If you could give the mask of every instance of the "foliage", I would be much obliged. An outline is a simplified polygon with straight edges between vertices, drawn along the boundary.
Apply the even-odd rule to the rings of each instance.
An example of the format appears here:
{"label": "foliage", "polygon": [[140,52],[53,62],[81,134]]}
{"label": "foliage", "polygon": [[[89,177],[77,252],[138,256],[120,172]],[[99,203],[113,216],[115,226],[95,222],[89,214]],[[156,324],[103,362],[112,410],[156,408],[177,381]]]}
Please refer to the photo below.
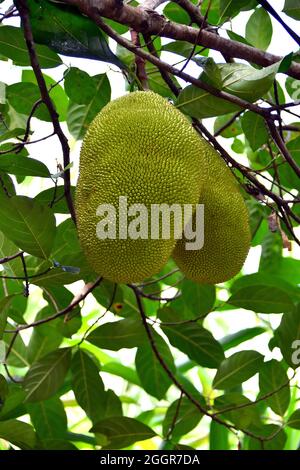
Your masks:
{"label": "foliage", "polygon": [[[2,8],[0,19],[0,64],[10,63],[19,78],[13,84],[8,77],[0,76],[0,310],[0,448],[41,449],[177,449],[186,446],[196,449],[298,449],[300,444],[299,376],[300,352],[299,170],[300,162],[299,110],[295,106],[300,97],[300,76],[297,53],[263,64],[258,62],[272,43],[274,20],[270,11],[255,0],[203,0],[199,11],[196,2],[168,1],[162,12],[171,26],[169,39],[164,38],[164,28],[157,34],[131,35],[131,50],[126,50],[125,34],[132,23],[121,24],[115,11],[99,27],[89,12],[80,13],[80,1],[20,0],[9,10]],[[200,285],[184,279],[171,259],[160,273],[138,286],[115,285],[98,277],[87,264],[78,242],[72,209],[76,182],[76,141],[80,141],[94,117],[110,100],[114,85],[107,73],[87,74],[84,60],[107,63],[120,69],[128,91],[150,88],[170,100],[194,122],[195,129],[210,140],[230,166],[239,182],[249,209],[253,240],[250,257],[259,256],[257,273],[242,272],[232,280],[217,286]],[[200,41],[218,33],[219,26],[228,39],[232,56],[224,48],[222,60]],[[172,37],[173,23],[204,30],[196,47],[191,39],[181,40]],[[298,0],[285,0],[281,20],[300,20],[300,9]],[[233,29],[240,15],[249,15],[244,34]],[[45,158],[47,147],[53,144],[54,134],[62,145],[52,150],[52,161]],[[119,43],[115,54],[107,36],[113,30]],[[37,138],[39,128],[51,131]],[[83,58],[73,66],[71,57]],[[31,32],[36,43],[30,48]],[[179,64],[175,70],[167,66],[173,63]],[[214,127],[215,138],[209,131]]]}

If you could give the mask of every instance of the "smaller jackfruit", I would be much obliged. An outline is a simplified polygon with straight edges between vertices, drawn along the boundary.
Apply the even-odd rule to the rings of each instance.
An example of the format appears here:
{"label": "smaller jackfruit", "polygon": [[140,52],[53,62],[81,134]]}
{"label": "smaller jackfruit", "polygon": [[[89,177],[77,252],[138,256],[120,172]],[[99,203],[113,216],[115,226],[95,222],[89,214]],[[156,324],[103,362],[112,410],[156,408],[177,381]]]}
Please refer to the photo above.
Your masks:
{"label": "smaller jackfruit", "polygon": [[[236,180],[228,167],[211,145],[204,141],[203,146],[207,146],[207,169],[208,175],[206,183],[198,202],[204,205],[204,246],[199,250],[186,250],[186,239],[182,238],[177,243],[173,253],[173,257],[178,266],[189,279],[201,283],[214,284],[224,282],[234,276],[241,270],[249,250],[251,238],[247,207],[241,194]],[[195,216],[193,216],[193,225],[195,225]]]}

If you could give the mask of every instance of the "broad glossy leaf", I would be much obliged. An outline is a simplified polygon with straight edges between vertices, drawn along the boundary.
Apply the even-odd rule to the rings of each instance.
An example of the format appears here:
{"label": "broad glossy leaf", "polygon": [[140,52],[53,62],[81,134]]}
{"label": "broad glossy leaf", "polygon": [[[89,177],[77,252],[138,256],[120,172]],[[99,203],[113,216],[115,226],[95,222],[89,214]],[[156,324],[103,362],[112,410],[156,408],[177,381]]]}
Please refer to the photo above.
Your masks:
{"label": "broad glossy leaf", "polygon": [[[175,400],[169,407],[166,414],[162,425],[163,427],[163,434],[165,438],[170,437],[173,442],[178,442],[182,436],[188,433],[196,427],[203,416],[203,415],[187,397],[183,397],[179,404],[179,399]],[[205,407],[205,400],[200,396],[195,398],[199,398],[199,402],[201,406]]]}
{"label": "broad glossy leaf", "polygon": [[[65,92],[61,85],[54,79],[47,75],[43,74],[44,79],[49,92],[50,97],[53,102],[57,112],[59,115],[59,121],[65,121],[67,116],[68,102],[69,102]],[[31,70],[23,70],[22,75],[22,82],[31,82],[36,84],[36,78],[34,72]]]}
{"label": "broad glossy leaf", "polygon": [[[166,393],[172,382],[156,356],[149,342],[148,342],[138,347],[135,359],[136,370],[144,390],[158,399],[162,399]],[[162,337],[152,330],[152,332],[156,346],[163,360],[174,375],[176,370],[173,357],[167,344]]]}
{"label": "broad glossy leaf", "polygon": [[85,104],[89,104],[93,99],[97,91],[96,88],[96,83],[88,73],[75,67],[71,67],[65,74],[64,87],[67,94],[71,101],[81,105]]}
{"label": "broad glossy leaf", "polygon": [[[14,342],[14,343],[9,356],[7,360],[7,364],[10,366],[21,368],[28,367],[29,363],[26,356],[26,347],[21,336],[19,334]],[[3,339],[8,347],[12,339],[12,334],[10,333],[5,333],[4,332]]]}
{"label": "broad glossy leaf", "polygon": [[[254,433],[258,436],[269,437],[274,436],[273,438],[264,442],[264,451],[281,450],[283,449],[287,439],[287,436],[285,432],[281,427],[274,424],[268,424],[260,426],[253,429]],[[261,444],[259,440],[250,437],[249,442],[249,450],[261,450]]]}
{"label": "broad glossy leaf", "polygon": [[[0,53],[4,56],[14,61],[15,65],[26,66],[30,66],[31,64],[30,59],[24,38],[22,29],[11,26],[0,26]],[[36,45],[35,49],[38,55],[39,63],[42,68],[51,68],[62,64],[60,57],[46,46]]]}
{"label": "broad glossy leaf", "polygon": [[[30,114],[33,107],[36,102],[41,99],[40,91],[37,85],[33,83],[29,82],[18,82],[20,83],[15,83],[7,87],[7,99],[9,103],[18,113],[26,115]],[[34,116],[41,120],[47,121],[51,122],[51,117],[48,110],[45,105],[46,104],[41,104],[35,111]]]}
{"label": "broad glossy leaf", "polygon": [[[259,411],[257,407],[253,402],[243,395],[239,393],[235,392],[227,393],[218,397],[214,401],[214,406],[218,411],[222,412],[221,417],[227,419],[238,427],[243,428],[248,428],[252,423],[255,424],[259,420],[260,416]],[[244,406],[245,407],[237,408],[240,406]]]}
{"label": "broad glossy leaf", "polygon": [[12,154],[12,155],[6,154],[8,155],[0,155],[0,170],[7,172],[9,174],[17,176],[32,176],[48,178],[50,177],[50,173],[46,165],[38,160],[31,158],[16,155]]}
{"label": "broad glossy leaf", "polygon": [[[66,200],[64,196],[64,186],[60,185],[55,188],[49,188],[41,192],[34,198],[41,203],[48,206],[51,210],[55,213],[69,214],[69,209],[67,205]],[[74,200],[75,194],[75,188],[71,186],[71,193]]]}
{"label": "broad glossy leaf", "polygon": [[107,440],[107,444],[101,448],[105,449],[122,449],[127,447],[136,442],[142,441],[153,437],[156,435],[154,431],[143,423],[132,418],[124,417],[113,417],[102,420],[95,424],[91,430],[91,432],[105,436]]}
{"label": "broad glossy leaf", "polygon": [[248,21],[246,28],[246,40],[253,46],[259,49],[266,50],[271,42],[273,30],[272,23],[269,15],[267,11],[262,7],[255,10]]}
{"label": "broad glossy leaf", "polygon": [[98,327],[89,334],[87,338],[87,341],[100,348],[117,351],[123,348],[132,348],[137,347],[144,343],[147,339],[141,320],[137,318],[129,318],[115,322],[108,322],[103,325]]}
{"label": "broad glossy leaf", "polygon": [[212,450],[228,450],[230,449],[229,440],[229,431],[225,426],[221,425],[212,419],[210,424],[209,439],[209,449]]}
{"label": "broad glossy leaf", "polygon": [[228,389],[240,384],[256,374],[261,368],[263,361],[263,357],[259,352],[248,350],[250,351],[244,351],[238,352],[227,358],[222,361],[213,380],[213,387],[217,389]]}
{"label": "broad glossy leaf", "polygon": [[247,139],[253,151],[255,151],[268,141],[268,134],[266,126],[263,117],[248,110],[242,117],[241,122],[242,128]]}
{"label": "broad glossy leaf", "polygon": [[47,399],[56,393],[56,392],[63,383],[70,364],[71,354],[70,348],[63,348],[52,352],[43,357],[42,359],[34,363],[29,370],[24,378],[23,387],[26,393],[26,402],[35,402]]}
{"label": "broad glossy leaf", "polygon": [[300,8],[299,1],[297,0],[285,0],[284,8],[283,11],[289,16],[297,20],[300,20]]}
{"label": "broad glossy leaf", "polygon": [[297,410],[293,412],[291,416],[288,418],[287,425],[292,428],[300,430],[300,409],[297,409]]}
{"label": "broad glossy leaf", "polygon": [[293,300],[284,290],[277,287],[269,287],[271,286],[257,284],[252,286],[244,287],[237,291],[229,298],[228,303],[240,308],[244,308],[250,310],[261,313],[279,313],[288,312],[292,310],[294,306]]}
{"label": "broad glossy leaf", "polygon": [[191,21],[189,14],[179,5],[174,2],[169,2],[165,7],[163,11],[163,13],[168,19],[177,23],[188,25],[192,22]]}
{"label": "broad glossy leaf", "polygon": [[[280,61],[268,67],[258,70],[248,65],[240,63],[218,64],[222,79],[222,90],[250,102],[254,102],[268,91],[272,85],[276,74],[280,65]],[[178,98],[175,106],[185,113],[200,119],[208,117],[213,117],[242,110],[240,107],[225,100],[218,98],[199,88],[193,85],[189,85],[183,89]],[[202,74],[200,78],[210,83],[209,78]]]}
{"label": "broad glossy leaf", "polygon": [[0,206],[0,230],[20,248],[28,253],[38,257],[47,259],[50,254],[55,235],[55,217],[48,207],[42,205],[38,202],[25,196],[14,196],[9,198],[6,204]]}
{"label": "broad glossy leaf", "polygon": [[214,305],[216,297],[216,291],[215,286],[212,285],[198,284],[190,280],[184,279],[179,286],[181,292],[181,296],[177,300],[172,301],[171,308],[180,314],[180,319],[189,319],[196,318],[200,316],[204,315],[211,311]]}
{"label": "broad glossy leaf", "polygon": [[292,77],[287,77],[285,84],[286,88],[286,90],[291,98],[296,101],[300,99],[300,80],[293,79]]}
{"label": "broad glossy leaf", "polygon": [[[282,163],[279,166],[279,172],[281,184],[288,188],[292,189],[296,189],[300,191],[300,183],[299,178],[294,171],[286,161],[286,160],[282,159]],[[296,137],[298,138],[294,139],[287,143],[287,147],[291,155],[295,161],[299,166],[300,162],[300,137]]]}
{"label": "broad glossy leaf", "polygon": [[110,101],[111,93],[110,84],[106,74],[101,74],[91,77],[96,87],[96,91],[94,95],[88,103],[81,105],[74,103],[70,103],[67,120],[68,127],[70,132],[75,139],[82,139],[89,125],[102,108]]}
{"label": "broad glossy leaf", "polygon": [[0,422],[0,438],[4,439],[9,442],[23,450],[33,449],[35,445],[36,441],[36,435],[32,426],[28,424],[21,421],[15,420],[9,420]]}
{"label": "broad glossy leaf", "polygon": [[47,439],[56,439],[65,437],[67,430],[67,417],[62,401],[57,397],[51,397],[53,398],[35,403],[28,403],[26,407],[29,413],[31,421],[38,435],[42,440]]}
{"label": "broad glossy leaf", "polygon": [[249,9],[256,6],[256,2],[254,1],[255,2],[248,0],[220,0],[219,4],[220,14],[220,22],[222,23],[228,19],[233,17],[237,15],[242,9],[249,6],[250,5]]}
{"label": "broad glossy leaf", "polygon": [[266,329],[262,327],[253,327],[251,328],[247,328],[239,331],[235,333],[224,336],[220,341],[221,344],[224,350],[225,351],[226,351],[231,348],[238,346],[238,345],[255,337],[266,332]]}
{"label": "broad glossy leaf", "polygon": [[94,423],[98,421],[102,418],[103,405],[102,404],[104,392],[104,385],[100,376],[99,371],[95,364],[88,354],[81,349],[79,349],[72,359],[71,367],[72,375],[72,386],[77,402],[85,411],[87,415]]}
{"label": "broad glossy leaf", "polygon": [[281,322],[279,326],[275,332],[275,337],[277,338],[280,349],[283,356],[288,365],[295,369],[300,366],[300,310],[299,305],[294,311],[286,313],[283,316]]}
{"label": "broad glossy leaf", "polygon": [[187,323],[176,326],[166,325],[162,325],[162,330],[167,336],[171,344],[187,355],[190,359],[195,361],[198,364],[205,367],[213,368],[217,368],[224,357],[224,354],[221,345],[216,341],[211,333],[207,330],[195,323]]}
{"label": "broad glossy leaf", "polygon": [[[63,338],[62,334],[55,328],[55,324],[51,322],[33,329],[28,346],[28,352],[27,357],[31,364],[42,358],[44,356],[52,351],[57,349],[61,343]],[[35,320],[39,320],[44,319],[48,317],[53,314],[53,307],[47,306],[40,311],[36,316]]]}
{"label": "broad glossy leaf", "polygon": [[30,15],[31,25],[35,41],[41,44],[45,44],[58,53],[64,55],[99,60],[112,63],[122,68],[123,64],[118,59],[112,52],[109,47],[105,36],[92,20],[80,14],[76,8],[51,2],[46,0],[28,0]]}
{"label": "broad glossy leaf", "polygon": [[273,359],[273,360],[264,363],[259,372],[259,381],[260,395],[264,396],[279,389],[284,385],[286,386],[276,393],[266,398],[266,404],[276,413],[283,417],[289,405],[290,399],[290,391],[287,373],[279,362]]}
{"label": "broad glossy leaf", "polygon": [[[5,421],[25,414],[27,410],[23,406],[24,399],[25,397],[25,393],[20,386],[10,382],[7,396],[5,397],[5,401],[3,405],[0,409],[0,421]],[[18,410],[22,410],[19,413]]]}

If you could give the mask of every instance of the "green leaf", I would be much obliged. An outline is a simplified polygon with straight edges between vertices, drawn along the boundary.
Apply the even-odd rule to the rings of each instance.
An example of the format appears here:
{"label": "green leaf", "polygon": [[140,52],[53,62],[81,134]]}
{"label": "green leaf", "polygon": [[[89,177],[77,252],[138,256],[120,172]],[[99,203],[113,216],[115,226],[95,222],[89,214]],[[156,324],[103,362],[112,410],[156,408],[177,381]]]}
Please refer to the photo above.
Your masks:
{"label": "green leaf", "polygon": [[34,159],[20,156],[7,154],[8,155],[0,155],[0,170],[4,171],[10,174],[17,176],[32,176],[50,178],[50,173],[46,165],[39,161]]}
{"label": "green leaf", "polygon": [[253,46],[259,49],[266,50],[270,44],[272,39],[273,29],[271,20],[269,15],[267,11],[263,8],[257,8],[251,16],[246,26],[246,40]]}
{"label": "green leaf", "polygon": [[220,14],[220,23],[222,23],[229,19],[237,15],[243,8],[248,6],[251,2],[248,0],[220,0],[220,4],[219,8]]}
{"label": "green leaf", "polygon": [[[285,432],[281,427],[274,424],[269,424],[254,428],[255,434],[259,436],[268,437],[274,436],[273,438],[264,442],[264,450],[267,451],[275,450],[276,451],[283,449],[287,439],[287,436]],[[262,449],[260,441],[251,437],[249,440],[249,450],[260,450]]]}
{"label": "green leaf", "polygon": [[[35,200],[39,201],[42,205],[47,205],[54,213],[69,214],[69,209],[67,205],[66,200],[64,196],[64,190],[65,192],[64,186],[58,186],[55,188],[49,188],[41,192],[35,196]],[[71,194],[74,200],[75,192],[75,187],[71,187]]]}
{"label": "green leaf", "polygon": [[235,392],[227,393],[218,397],[214,401],[214,406],[218,411],[222,412],[221,418],[228,420],[233,423],[236,427],[247,429],[251,424],[255,424],[260,419],[260,415],[259,411],[257,407],[253,402],[243,395],[239,393]]}
{"label": "green leaf", "polygon": [[163,11],[163,13],[168,19],[177,23],[188,25],[190,25],[191,21],[189,14],[179,5],[173,2],[169,2],[165,7]]}
{"label": "green leaf", "polygon": [[244,351],[238,352],[226,359],[222,361],[214,378],[213,383],[213,387],[217,389],[224,389],[231,388],[247,380],[258,372],[263,362],[263,356],[258,352],[249,350],[251,351]]}
{"label": "green leaf", "polygon": [[26,0],[29,6],[31,25],[34,38],[37,43],[45,44],[58,53],[63,55],[77,57],[92,59],[113,63],[119,67],[124,68],[123,64],[119,60],[112,52],[109,47],[104,33],[100,30],[92,20],[87,17],[82,15],[76,8],[70,6],[57,4],[46,0]]}
{"label": "green leaf", "polygon": [[88,103],[81,105],[74,103],[70,103],[67,120],[68,127],[70,132],[75,139],[82,139],[89,125],[102,108],[110,101],[111,93],[110,84],[106,74],[100,74],[92,77],[96,87],[96,91],[93,97]]}
{"label": "green leaf", "polygon": [[[258,70],[248,65],[240,63],[218,64],[222,79],[222,90],[250,102],[254,102],[268,91],[272,85],[276,74],[280,65],[280,61],[271,66]],[[239,106],[233,104],[226,100],[218,98],[192,85],[184,87],[177,100],[176,107],[185,113],[200,119],[208,117],[213,117],[242,110]],[[200,78],[210,83],[209,79],[202,74]]]}
{"label": "green leaf", "polygon": [[[29,366],[29,364],[26,357],[27,354],[26,347],[20,335],[19,334],[14,342],[14,343],[9,356],[7,360],[7,365],[15,367],[23,368]],[[8,347],[12,339],[12,334],[10,333],[6,333],[3,335],[3,339]]]}
{"label": "green leaf", "polygon": [[234,281],[230,288],[232,293],[236,293],[238,291],[242,288],[261,285],[279,288],[283,290],[292,298],[299,298],[300,294],[300,288],[297,286],[295,286],[286,280],[284,276],[266,273],[267,272],[259,272],[255,273],[241,277]]}
{"label": "green leaf", "polygon": [[155,436],[155,432],[150,428],[144,424],[134,419],[126,417],[113,417],[102,420],[95,424],[91,430],[93,432],[97,435],[99,434],[105,436],[107,440],[107,444],[101,448],[104,449],[122,449],[128,447],[136,442],[148,439],[150,439]]}
{"label": "green leaf", "polygon": [[15,129],[5,132],[0,135],[0,142],[4,142],[9,139],[18,137],[24,135],[25,131],[23,128],[15,128]]}
{"label": "green leaf", "polygon": [[247,139],[253,151],[255,151],[268,141],[268,134],[266,126],[263,117],[257,114],[250,111],[247,111],[242,117],[241,122],[242,128]]}
{"label": "green leaf", "polygon": [[294,306],[293,300],[284,290],[277,287],[269,287],[271,286],[257,284],[242,288],[236,292],[229,298],[228,303],[240,308],[242,308],[256,312],[263,313],[279,313],[288,312],[292,310]]}
{"label": "green leaf", "polygon": [[290,399],[290,391],[287,373],[279,362],[273,359],[273,360],[264,363],[259,372],[259,381],[260,395],[264,396],[277,390],[284,385],[286,386],[281,390],[265,399],[265,403],[277,414],[283,417],[289,405]]}
{"label": "green leaf", "polygon": [[[172,384],[171,380],[157,358],[149,342],[148,342],[138,347],[135,359],[136,370],[144,390],[158,399],[162,399],[165,395],[168,389]],[[176,370],[173,357],[167,344],[162,337],[152,330],[152,332],[156,346],[165,364],[166,364],[173,374],[175,374]]]}
{"label": "green leaf", "polygon": [[300,80],[293,79],[292,77],[287,77],[285,84],[286,88],[286,90],[291,98],[295,101],[300,99]]}
{"label": "green leaf", "polygon": [[295,369],[300,365],[300,303],[294,311],[286,313],[283,316],[281,322],[279,326],[275,332],[275,338],[277,338],[280,349],[283,356],[288,365]]}
{"label": "green leaf", "polygon": [[21,421],[15,420],[9,420],[0,422],[0,438],[4,439],[9,442],[23,450],[33,449],[35,445],[36,441],[36,436],[33,427],[28,424]]}
{"label": "green leaf", "polygon": [[[59,121],[66,121],[68,105],[69,101],[64,90],[61,85],[59,85],[57,81],[47,75],[43,74],[44,79],[49,92],[50,97],[53,102],[57,112],[59,115]],[[31,70],[23,70],[22,75],[22,82],[31,82],[37,84],[36,78],[34,72]]]}
{"label": "green leaf", "polygon": [[9,295],[1,299],[0,300],[0,340],[2,339],[4,330],[5,329],[8,315],[8,308],[10,305],[14,296],[15,295]]}
{"label": "green leaf", "polygon": [[251,45],[244,37],[232,31],[227,29],[226,32],[230,39],[232,39],[234,41],[242,43],[242,44]]}
{"label": "green leaf", "polygon": [[179,326],[173,326],[165,324],[162,324],[162,330],[167,336],[171,344],[187,355],[190,359],[195,361],[199,365],[210,368],[217,368],[224,357],[224,354],[221,345],[216,341],[211,333],[207,330],[195,323],[191,323],[187,324],[182,324]]}
{"label": "green leaf", "polygon": [[26,407],[29,413],[31,421],[40,439],[53,439],[62,438],[66,435],[67,429],[67,417],[62,401],[57,397],[52,397],[50,399],[36,403],[28,403]]}
{"label": "green leaf", "polygon": [[234,347],[238,346],[238,345],[255,337],[266,332],[266,329],[262,327],[254,327],[250,328],[247,328],[226,336],[221,339],[220,342],[225,352],[226,351]]}
{"label": "green leaf", "polygon": [[[24,38],[22,29],[11,26],[0,26],[0,53],[4,56],[14,61],[15,65],[26,66],[30,66],[31,64],[30,59]],[[62,64],[60,57],[46,46],[36,45],[35,48],[41,68],[52,68]]]}
{"label": "green leaf", "polygon": [[[285,159],[282,159],[282,163],[279,167],[279,172],[281,184],[288,188],[292,189],[296,189],[300,192],[300,182],[299,178],[294,171],[286,161]],[[298,138],[294,139],[287,143],[287,147],[290,153],[295,161],[299,166],[300,162],[300,137],[296,137]]]}
{"label": "green leaf", "polygon": [[100,348],[117,351],[123,348],[132,348],[137,347],[144,343],[147,339],[145,333],[141,320],[134,318],[128,318],[115,322],[108,322],[92,331],[87,338],[89,342]]}
{"label": "green leaf", "polygon": [[288,418],[287,425],[292,428],[300,430],[300,409],[297,409],[296,411],[292,413],[292,415]]}
{"label": "green leaf", "polygon": [[285,2],[283,12],[287,14],[289,16],[297,20],[300,20],[300,8],[299,1],[297,0],[285,0]]}
{"label": "green leaf", "polygon": [[79,349],[74,356],[71,363],[72,379],[72,386],[77,403],[83,408],[87,415],[94,423],[98,421],[102,418],[102,403],[104,392],[104,385],[100,376],[99,371],[92,359],[81,349]]}
{"label": "green leaf", "polygon": [[[40,91],[37,85],[33,83],[27,82],[18,82],[20,83],[15,83],[7,87],[7,99],[9,103],[18,113],[26,115],[30,114],[33,107],[36,102],[41,99]],[[45,105],[46,104],[42,104],[35,110],[34,116],[41,120],[51,122],[51,117],[48,110]]]}
{"label": "green leaf", "polygon": [[38,202],[25,196],[13,196],[7,200],[6,205],[0,205],[0,230],[21,249],[34,256],[47,259],[50,254],[55,235],[55,217],[48,207],[42,205]]}
{"label": "green leaf", "polygon": [[200,55],[206,56],[208,55],[208,51],[206,48],[203,52],[203,48],[201,46],[197,46],[194,50],[194,45],[184,41],[173,41],[161,46],[163,51],[167,51],[184,57],[188,59],[191,55],[193,51],[193,57]]}
{"label": "green leaf", "polygon": [[88,73],[75,67],[71,67],[65,75],[64,86],[66,92],[72,102],[82,105],[85,104],[89,104],[92,100],[97,91],[95,81],[90,77]]}
{"label": "green leaf", "polygon": [[[58,349],[63,339],[62,334],[55,328],[55,324],[52,322],[44,325],[40,325],[38,328],[34,328],[28,346],[28,352],[27,357],[31,364],[42,358],[44,356],[54,350]],[[43,308],[36,316],[34,321],[41,320],[48,317],[53,314],[53,307],[48,307]]]}
{"label": "green leaf", "polygon": [[[9,387],[8,394],[5,399],[4,405],[0,409],[0,421],[2,421],[14,418],[17,416],[25,415],[26,411],[25,407],[23,405],[25,394],[23,390],[19,386],[14,384],[10,384]],[[20,408],[21,410],[20,414],[16,413]]]}
{"label": "green leaf", "polygon": [[228,126],[219,134],[219,132],[223,127],[224,126],[228,124],[229,122],[235,115],[233,112],[232,114],[228,114],[221,116],[220,116],[215,120],[214,125],[214,133],[218,133],[218,134],[225,138],[231,138],[241,134],[242,132],[240,121],[237,117],[233,123],[229,126]]}
{"label": "green leaf", "polygon": [[[216,291],[215,286],[211,285],[199,284],[189,280],[185,279],[180,284],[181,296],[172,302],[172,307],[176,312],[180,313],[180,317],[179,321],[183,319],[190,319],[205,315],[211,311],[214,305],[216,297]],[[176,321],[174,317],[172,321]]]}
{"label": "green leaf", "polygon": [[54,395],[63,383],[70,364],[71,354],[70,348],[62,348],[64,349],[59,349],[48,354],[31,366],[24,379],[23,383],[23,387],[26,393],[26,402],[34,402],[44,400]]}
{"label": "green leaf", "polygon": [[[179,399],[174,401],[169,407],[166,414],[162,425],[163,427],[163,434],[165,438],[171,437],[173,442],[178,442],[183,435],[187,434],[197,426],[203,415],[187,397],[183,397],[179,404]],[[202,406],[205,406],[205,400],[200,396],[198,397],[194,397],[198,399]]]}
{"label": "green leaf", "polygon": [[1,409],[4,403],[9,392],[9,388],[5,378],[1,373],[0,375],[0,409]]}
{"label": "green leaf", "polygon": [[229,442],[229,431],[225,426],[221,425],[213,420],[212,419],[210,424],[209,441],[209,449],[212,450],[228,450],[230,449]]}

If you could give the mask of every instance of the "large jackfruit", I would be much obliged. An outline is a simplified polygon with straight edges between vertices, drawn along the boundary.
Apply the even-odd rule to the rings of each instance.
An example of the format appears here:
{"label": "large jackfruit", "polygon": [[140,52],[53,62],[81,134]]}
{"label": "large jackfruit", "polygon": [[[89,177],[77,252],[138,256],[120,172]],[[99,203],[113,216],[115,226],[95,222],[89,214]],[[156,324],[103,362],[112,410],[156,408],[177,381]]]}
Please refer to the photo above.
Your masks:
{"label": "large jackfruit", "polygon": [[[249,250],[251,239],[248,212],[237,182],[230,170],[215,150],[207,142],[203,141],[203,147],[207,147],[206,156],[207,169],[208,173],[207,180],[200,196],[199,203],[204,204],[204,244],[201,250],[186,250],[186,240],[183,238],[178,241],[173,253],[173,257],[178,266],[188,278],[200,283],[214,284],[223,282],[233,277],[239,272],[243,265]],[[195,223],[195,216],[193,216],[193,227]]]}
{"label": "large jackfruit", "polygon": [[[87,258],[95,272],[114,282],[137,282],[158,272],[169,258],[176,242],[173,228],[170,239],[122,239],[117,235],[117,239],[99,239],[96,234],[96,227],[100,219],[96,212],[99,204],[110,204],[118,208],[120,195],[127,197],[127,205],[144,204],[150,212],[150,204],[196,204],[206,176],[205,151],[201,140],[186,118],[163,98],[153,92],[134,92],[113,101],[103,108],[94,120],[88,130],[83,143],[80,159],[80,173],[76,194],[76,208],[80,241]],[[119,221],[117,212],[117,227]]]}

